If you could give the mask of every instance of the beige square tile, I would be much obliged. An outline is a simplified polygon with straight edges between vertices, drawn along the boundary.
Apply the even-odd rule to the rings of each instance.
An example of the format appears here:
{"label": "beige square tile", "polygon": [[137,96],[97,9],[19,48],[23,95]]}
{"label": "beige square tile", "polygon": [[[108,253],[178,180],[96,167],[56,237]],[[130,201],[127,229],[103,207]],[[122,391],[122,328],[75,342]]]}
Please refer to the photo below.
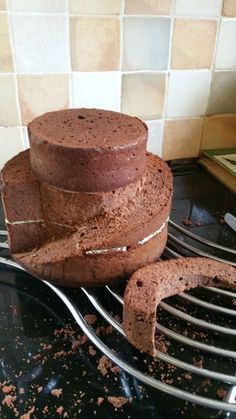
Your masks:
{"label": "beige square tile", "polygon": [[73,107],[82,107],[106,109],[116,111],[120,111],[121,93],[121,73],[118,71],[114,71],[110,72],[106,71],[107,72],[74,72],[72,75],[72,87]]}
{"label": "beige square tile", "polygon": [[168,118],[172,118],[176,117],[180,118],[195,117],[205,115],[207,107],[210,92],[211,80],[211,71],[207,70],[197,71],[183,71],[176,70],[178,71],[171,71],[169,79],[167,104],[166,109],[166,114]]}
{"label": "beige square tile", "polygon": [[143,119],[156,119],[162,116],[164,103],[166,80],[166,76],[163,74],[152,74],[137,73],[135,74],[129,74],[123,75],[122,86],[122,97],[121,108],[122,112],[139,117]]}
{"label": "beige square tile", "polygon": [[223,18],[225,19],[221,19],[218,39],[216,52],[215,63],[215,68],[223,70],[232,69],[236,69],[236,50],[235,46],[236,32],[236,19],[229,19]]}
{"label": "beige square tile", "polygon": [[232,113],[236,113],[236,99],[235,101],[236,93],[236,71],[221,71],[217,72],[213,72],[212,79],[210,96],[207,110],[207,114],[213,115],[215,114]]}
{"label": "beige square tile", "polygon": [[9,27],[8,23],[7,16],[6,14],[0,14],[0,72],[9,72],[13,71],[13,64],[12,53],[10,44],[9,31]]}
{"label": "beige square tile", "polygon": [[46,75],[18,75],[19,98],[23,125],[25,125],[35,117],[43,113],[53,110],[67,108],[69,107],[69,76],[62,74],[50,74]]}
{"label": "beige square tile", "polygon": [[162,120],[147,120],[149,121],[145,121],[148,127],[148,134],[147,151],[159,156],[160,157],[162,157],[162,145],[163,137],[164,121]]}
{"label": "beige square tile", "polygon": [[70,24],[71,55],[72,63],[72,69],[82,71],[102,71],[117,70],[119,66],[120,48],[120,23],[118,18],[112,17],[94,17],[70,17]]}
{"label": "beige square tile", "polygon": [[8,6],[10,11],[23,12],[38,12],[43,13],[45,12],[50,13],[50,12],[54,13],[58,13],[65,12],[65,5],[66,1],[64,0],[8,0]]}
{"label": "beige square tile", "polygon": [[202,142],[201,149],[224,148],[236,147],[236,115],[218,115],[216,116],[208,117],[205,119],[205,123]]}
{"label": "beige square tile", "polygon": [[121,10],[121,0],[69,0],[69,5],[70,11],[71,13],[99,15],[100,14],[109,14],[113,15],[115,14],[119,14]]}
{"label": "beige square tile", "polygon": [[172,120],[166,120],[165,123],[163,145],[163,158],[166,160],[195,157],[199,155],[200,146],[201,140],[204,121],[203,117],[199,118]]}
{"label": "beige square tile", "polygon": [[223,16],[232,17],[236,17],[236,1],[234,0],[224,0],[223,3],[223,9],[222,14]]}
{"label": "beige square tile", "polygon": [[174,30],[172,52],[172,63],[171,61],[172,68],[179,69],[209,68],[212,63],[213,56],[216,37],[217,23],[213,20],[204,20],[182,19],[175,19]]}
{"label": "beige square tile", "polygon": [[0,75],[0,99],[1,103],[0,110],[0,126],[11,126],[20,125],[19,113],[17,105],[16,86],[15,79],[13,75]]}
{"label": "beige square tile", "polygon": [[167,70],[170,44],[171,19],[167,17],[132,17],[126,16],[123,21],[123,51],[122,66],[123,70],[131,71],[140,70]]}
{"label": "beige square tile", "polygon": [[63,73],[69,70],[69,46],[67,22],[66,15],[61,14],[23,13],[12,13],[11,20],[15,58],[17,72],[29,73],[48,72],[59,72]]}
{"label": "beige square tile", "polygon": [[166,15],[170,14],[172,10],[173,0],[126,0],[125,5],[125,13],[128,14],[137,14]]}
{"label": "beige square tile", "polygon": [[0,170],[8,160],[18,153],[23,150],[22,133],[22,129],[19,127],[0,127]]}
{"label": "beige square tile", "polygon": [[0,10],[6,10],[6,0],[0,0]]}
{"label": "beige square tile", "polygon": [[201,17],[199,16],[208,17],[216,17],[220,15],[221,14],[221,10],[222,0],[176,0],[175,13],[176,15],[181,16],[192,16],[190,17],[196,16]]}

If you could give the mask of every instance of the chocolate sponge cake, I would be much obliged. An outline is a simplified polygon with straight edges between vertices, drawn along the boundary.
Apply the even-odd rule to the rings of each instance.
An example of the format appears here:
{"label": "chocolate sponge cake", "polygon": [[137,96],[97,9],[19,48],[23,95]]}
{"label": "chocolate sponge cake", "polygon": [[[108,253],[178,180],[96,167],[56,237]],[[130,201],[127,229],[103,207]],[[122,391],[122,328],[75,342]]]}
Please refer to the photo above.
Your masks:
{"label": "chocolate sponge cake", "polygon": [[[163,251],[167,236],[167,227],[172,195],[172,176],[167,164],[157,157],[144,152],[144,172],[135,179],[132,175],[127,184],[111,190],[91,192],[81,190],[77,191],[64,189],[65,183],[55,186],[50,179],[46,181],[32,169],[32,156],[36,152],[31,142],[31,149],[21,153],[6,164],[1,174],[2,195],[4,204],[11,252],[15,260],[35,275],[65,286],[96,286],[106,284],[131,273],[148,263],[155,261]],[[99,130],[100,124],[100,116],[106,111],[92,110],[95,129],[94,133],[99,133],[96,144],[93,135],[91,140],[92,148],[102,155],[104,132]],[[128,144],[134,153],[134,144],[141,144],[144,139],[145,128],[141,135],[136,133],[138,140],[133,137],[130,143],[124,137],[117,148],[118,156],[123,145],[128,157]],[[83,189],[89,189],[79,168],[77,182],[83,182]],[[55,166],[62,164],[65,157],[57,155]],[[120,120],[126,120],[126,116],[120,115],[115,129],[119,130]],[[135,124],[141,124],[141,132],[144,124],[134,118],[128,117]],[[85,110],[76,110],[76,115],[87,114]],[[70,150],[71,146],[65,141],[64,148]],[[108,139],[103,153],[107,153]],[[139,150],[136,163],[143,151]],[[43,128],[40,137],[46,136]],[[108,166],[112,168],[112,157]],[[132,162],[129,170],[133,173]],[[83,152],[85,152],[85,142],[83,142]],[[88,185],[92,179],[87,179]],[[80,134],[78,128],[77,138]],[[73,146],[76,151],[76,143]],[[109,176],[106,185],[108,186]]]}
{"label": "chocolate sponge cake", "polygon": [[150,265],[140,269],[131,276],[126,288],[124,298],[123,321],[124,329],[128,339],[135,347],[153,356],[156,354],[155,340],[156,318],[156,312],[159,302],[163,299],[192,288],[200,286],[220,286],[228,288],[236,288],[236,268],[217,261],[206,258],[183,258],[159,262]]}
{"label": "chocolate sponge cake", "polygon": [[115,112],[93,109],[71,109],[47,113],[33,120],[28,127],[31,151],[31,165],[33,173],[42,181],[65,190],[84,192],[98,192],[111,191],[137,181],[145,172],[145,155],[147,139],[147,129],[145,124],[137,118]]}

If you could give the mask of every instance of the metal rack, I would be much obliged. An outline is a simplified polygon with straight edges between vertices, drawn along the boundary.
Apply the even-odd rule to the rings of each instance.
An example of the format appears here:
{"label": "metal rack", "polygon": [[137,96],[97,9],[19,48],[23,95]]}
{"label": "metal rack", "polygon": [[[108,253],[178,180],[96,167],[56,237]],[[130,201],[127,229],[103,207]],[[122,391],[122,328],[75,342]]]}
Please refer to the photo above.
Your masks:
{"label": "metal rack", "polygon": [[[169,326],[164,325],[161,320],[157,322],[157,332],[177,345],[182,345],[194,354],[199,351],[204,354],[204,358],[211,356],[217,360],[220,356],[225,362],[229,360],[236,361],[236,351],[232,348],[225,348],[217,345],[218,339],[221,345],[223,336],[229,339],[236,339],[236,330],[231,326],[235,324],[236,309],[223,306],[225,299],[236,299],[236,292],[210,287],[205,291],[202,287],[202,292],[207,291],[207,295],[222,300],[217,304],[207,301],[207,297],[202,298],[191,293],[181,293],[177,298],[184,307],[183,311],[174,302],[174,297],[166,301],[162,301],[159,307],[167,316],[171,316],[172,321]],[[232,374],[218,371],[213,362],[211,367],[203,368],[178,356],[158,351],[157,358],[163,363],[171,366],[181,372],[190,372],[203,381],[210,379],[229,387],[223,401],[201,395],[187,389],[179,388],[176,383],[168,384],[160,380],[160,376],[154,377],[143,371],[140,366],[144,355],[137,353],[135,367],[128,357],[124,359],[106,343],[86,321],[78,305],[63,291],[59,288],[44,280],[40,279],[43,284],[49,288],[63,301],[78,324],[95,346],[121,368],[143,383],[177,398],[217,410],[227,412],[227,418],[231,411],[236,413],[236,377],[234,369]],[[236,265],[232,258],[236,255],[236,251],[213,243],[194,235],[183,228],[170,221],[170,226],[173,232],[169,233],[169,237],[163,258],[186,256],[186,250],[192,255],[202,255]],[[106,286],[102,293],[95,290],[86,289],[82,288],[82,292],[93,308],[104,319],[104,324],[113,326],[119,337],[128,345],[121,323],[111,314],[104,304],[106,298],[112,299],[122,310],[123,300],[122,293],[111,287]],[[179,321],[185,323],[188,328],[196,327],[205,332],[214,333],[214,345],[189,336],[178,330]],[[8,257],[0,257],[0,263],[19,269],[23,269]],[[175,230],[195,241],[196,247],[175,236]],[[222,315],[223,325],[208,320],[207,315]],[[7,248],[6,231],[0,231],[3,240],[0,244],[0,248]],[[197,315],[192,313],[190,309],[193,305],[194,311],[203,309],[206,317],[202,319]],[[212,248],[222,253],[220,257],[212,254]],[[202,251],[197,248],[199,242],[205,246],[206,250]],[[129,344],[131,352],[133,347]],[[150,357],[145,358],[151,361]]]}

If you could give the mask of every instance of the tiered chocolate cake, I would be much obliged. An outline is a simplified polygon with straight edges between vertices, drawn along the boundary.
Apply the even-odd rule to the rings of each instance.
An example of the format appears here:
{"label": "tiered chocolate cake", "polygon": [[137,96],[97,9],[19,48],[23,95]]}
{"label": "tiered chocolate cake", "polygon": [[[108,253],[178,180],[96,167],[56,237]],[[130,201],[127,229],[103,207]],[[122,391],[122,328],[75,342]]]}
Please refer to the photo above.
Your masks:
{"label": "tiered chocolate cake", "polygon": [[12,257],[28,271],[35,275],[64,286],[100,286],[130,274],[139,268],[157,259],[163,251],[166,242],[168,217],[170,210],[172,191],[172,175],[167,165],[161,159],[146,152],[147,134],[146,125],[138,119],[119,113],[95,109],[71,109],[44,114],[29,124],[30,149],[19,154],[7,163],[1,173],[1,186]]}

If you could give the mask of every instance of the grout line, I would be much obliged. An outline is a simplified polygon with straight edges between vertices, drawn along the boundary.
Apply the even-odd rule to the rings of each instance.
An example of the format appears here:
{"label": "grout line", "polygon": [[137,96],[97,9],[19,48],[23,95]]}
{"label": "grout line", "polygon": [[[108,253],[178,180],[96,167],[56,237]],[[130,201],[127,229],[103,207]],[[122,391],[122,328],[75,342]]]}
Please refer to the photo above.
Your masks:
{"label": "grout line", "polygon": [[[173,38],[174,32],[175,12],[175,8],[176,4],[175,0],[174,0],[172,8],[171,21],[170,29],[169,48],[168,60],[167,69],[168,67],[166,78],[165,95],[163,109],[163,116],[166,120],[168,101],[169,86],[170,80],[170,73],[172,72],[171,65],[172,54]],[[164,134],[164,130],[163,128],[163,132]]]}
{"label": "grout line", "polygon": [[[18,82],[17,78],[16,67],[16,61],[14,45],[13,31],[12,22],[8,13],[7,14],[8,25],[9,31],[9,39],[11,48],[13,64],[14,71],[13,75],[14,83],[16,94],[16,106],[20,125],[18,126],[20,127],[21,143],[24,150],[24,136],[22,124],[22,117],[20,105],[19,96]],[[9,8],[9,2],[10,1],[6,0],[7,11]]]}
{"label": "grout line", "polygon": [[[220,31],[222,19],[222,16],[220,15],[218,20],[216,36],[215,45],[213,56],[212,63],[212,70],[215,70],[215,62],[217,53],[219,38]],[[221,0],[221,11],[223,7],[223,0]]]}
{"label": "grout line", "polygon": [[[23,150],[25,149],[24,138],[24,132],[22,124],[22,117],[20,105],[18,83],[16,69],[16,61],[14,45],[13,36],[13,32],[12,21],[8,13],[7,14],[8,25],[9,31],[9,39],[11,48],[13,64],[14,71],[13,76],[15,89],[16,95],[16,105],[20,126],[16,126],[20,128],[20,136],[22,148]],[[7,11],[9,9],[8,0],[6,0]]]}
{"label": "grout line", "polygon": [[[138,73],[138,74],[142,73],[147,74],[167,74],[179,72],[192,72],[190,73],[198,72],[198,73],[202,72],[206,72],[211,70],[211,68],[201,68],[197,69],[181,69],[159,70],[126,70],[122,71],[118,69],[118,70],[96,71],[85,71],[87,72],[73,70],[57,72],[58,71],[48,72],[17,72],[13,71],[5,72],[0,72],[0,76],[4,76],[18,74],[16,75],[35,76],[39,76],[44,75],[49,76],[65,74],[84,73],[82,74],[104,73],[117,73],[119,72],[123,74],[134,74]],[[233,69],[215,69],[214,72],[219,72],[217,73],[226,72],[236,73],[236,68],[231,68]]]}
{"label": "grout line", "polygon": [[203,126],[201,134],[200,142],[199,147],[198,154],[199,156],[202,149],[203,140],[206,127],[207,116],[205,114],[204,119]]}
{"label": "grout line", "polygon": [[[214,117],[221,118],[232,118],[232,117],[236,118],[236,114],[232,113],[228,113],[222,114],[223,113],[219,114],[208,115],[190,116],[177,117],[165,118],[163,117],[151,119],[144,118],[142,119],[146,122],[153,122],[153,121],[157,122],[159,121],[165,123],[165,121],[180,120],[187,120],[191,119],[191,120],[203,118],[207,119],[212,118],[216,118]],[[0,125],[0,129],[5,128],[3,129],[20,128],[25,129],[28,127],[25,125]]]}
{"label": "grout line", "polygon": [[[68,15],[74,17],[103,17],[114,18],[123,15],[123,17],[132,18],[152,18],[162,19],[171,18],[172,14],[176,19],[207,20],[216,20],[220,15],[209,16],[203,15],[192,16],[194,15],[177,15],[173,12],[170,14],[163,15],[153,14],[126,14],[122,12],[121,14],[118,13],[114,14],[102,14],[70,13],[69,10],[64,12],[45,12],[41,11],[37,12],[31,11],[20,11],[4,10],[0,10],[0,14],[8,13],[10,15],[22,15],[29,16],[27,15],[40,16],[55,16]],[[236,17],[232,17],[222,16],[223,19],[228,20],[236,21]],[[123,6],[123,0],[121,0],[122,4]]]}
{"label": "grout line", "polygon": [[72,77],[72,69],[71,50],[70,30],[70,25],[69,6],[69,0],[65,0],[66,18],[66,26],[67,36],[68,42],[67,42],[69,57],[69,70],[68,77],[69,101],[69,107],[73,107],[73,93],[72,88],[73,90]]}
{"label": "grout line", "polygon": [[[221,17],[221,12],[217,22],[217,29],[216,33],[214,50],[212,59],[211,68],[210,66],[211,74],[211,80],[209,94],[206,108],[205,115],[208,115],[208,111],[211,98],[212,89],[213,83],[213,75],[215,68],[215,63],[218,46],[219,36],[222,18]],[[221,0],[220,5],[220,10],[222,13],[223,4],[223,0]],[[203,136],[203,131],[202,134]]]}
{"label": "grout line", "polygon": [[120,23],[120,60],[119,64],[120,78],[121,76],[120,83],[120,90],[119,107],[120,109],[119,110],[121,113],[122,105],[122,98],[123,80],[123,75],[122,71],[123,63],[124,42],[124,25],[125,7],[125,0],[121,0],[121,4]]}

